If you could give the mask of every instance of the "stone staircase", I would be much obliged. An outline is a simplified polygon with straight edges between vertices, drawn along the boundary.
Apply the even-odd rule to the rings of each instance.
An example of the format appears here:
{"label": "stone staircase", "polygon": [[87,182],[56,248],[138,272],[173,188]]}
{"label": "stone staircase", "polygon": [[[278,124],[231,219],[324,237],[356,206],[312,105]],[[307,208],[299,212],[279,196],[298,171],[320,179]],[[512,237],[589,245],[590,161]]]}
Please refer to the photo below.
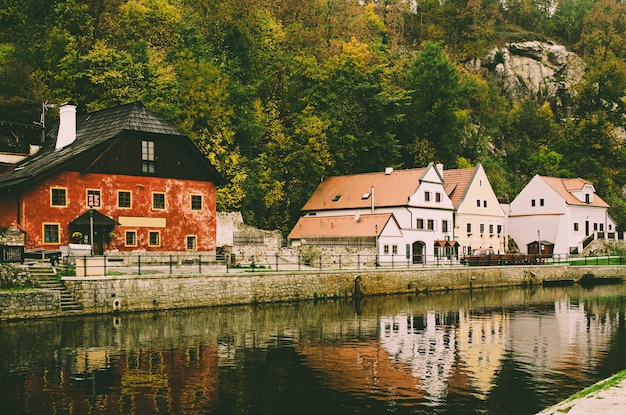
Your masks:
{"label": "stone staircase", "polygon": [[56,290],[60,292],[60,307],[63,312],[74,312],[81,311],[82,308],[71,293],[66,287],[61,280],[57,278],[55,271],[49,262],[38,261],[28,267],[32,278],[36,281],[37,287],[52,290]]}

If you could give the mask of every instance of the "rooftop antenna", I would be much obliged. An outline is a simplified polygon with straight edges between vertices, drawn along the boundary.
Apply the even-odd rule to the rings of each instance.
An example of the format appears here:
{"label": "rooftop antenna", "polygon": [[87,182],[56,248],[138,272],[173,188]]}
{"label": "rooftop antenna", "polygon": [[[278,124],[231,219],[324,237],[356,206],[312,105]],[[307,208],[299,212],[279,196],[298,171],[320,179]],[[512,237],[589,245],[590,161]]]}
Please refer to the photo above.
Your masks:
{"label": "rooftop antenna", "polygon": [[33,121],[33,125],[34,124],[42,128],[42,135],[41,142],[44,142],[45,138],[45,115],[47,110],[57,108],[67,103],[58,104],[48,103],[50,102],[46,101],[42,103],[42,110],[40,116],[40,121]]}

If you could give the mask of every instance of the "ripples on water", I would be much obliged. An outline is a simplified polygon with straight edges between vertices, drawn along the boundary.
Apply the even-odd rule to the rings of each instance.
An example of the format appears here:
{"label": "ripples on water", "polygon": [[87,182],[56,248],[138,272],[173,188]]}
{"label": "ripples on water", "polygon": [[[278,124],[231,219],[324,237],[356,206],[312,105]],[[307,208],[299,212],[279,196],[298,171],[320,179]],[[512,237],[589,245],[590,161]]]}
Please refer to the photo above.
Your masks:
{"label": "ripples on water", "polygon": [[367,298],[358,304],[348,300],[326,302],[184,310],[178,311],[5,323],[0,327],[0,414],[386,414],[532,414],[626,367],[626,335],[624,320],[624,289],[623,285],[585,289],[579,287],[540,289],[487,290],[408,296]]}

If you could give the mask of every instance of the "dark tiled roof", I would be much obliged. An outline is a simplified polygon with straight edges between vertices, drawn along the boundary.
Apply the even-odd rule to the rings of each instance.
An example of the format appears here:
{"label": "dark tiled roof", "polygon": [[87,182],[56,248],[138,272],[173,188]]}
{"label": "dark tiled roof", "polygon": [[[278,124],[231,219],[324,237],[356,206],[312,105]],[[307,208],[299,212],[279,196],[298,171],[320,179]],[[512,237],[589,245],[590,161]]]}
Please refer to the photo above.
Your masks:
{"label": "dark tiled roof", "polygon": [[54,171],[79,156],[116,137],[124,131],[134,131],[185,137],[184,135],[172,125],[149,111],[140,102],[136,102],[76,117],[76,140],[71,144],[59,150],[55,150],[55,144],[58,127],[52,128],[42,149],[35,155],[26,159],[19,163],[12,169],[0,175],[0,188],[15,186]]}

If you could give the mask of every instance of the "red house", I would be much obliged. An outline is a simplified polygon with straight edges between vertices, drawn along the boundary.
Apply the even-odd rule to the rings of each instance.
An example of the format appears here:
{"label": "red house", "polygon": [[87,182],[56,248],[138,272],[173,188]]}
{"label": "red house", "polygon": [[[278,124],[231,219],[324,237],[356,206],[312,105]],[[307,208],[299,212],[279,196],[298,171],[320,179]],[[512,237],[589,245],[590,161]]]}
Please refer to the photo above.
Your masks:
{"label": "red house", "polygon": [[133,103],[77,117],[75,105],[65,105],[60,108],[59,126],[50,131],[40,150],[0,174],[0,227],[19,226],[25,233],[25,247],[52,249],[71,243],[92,244],[95,254],[112,251],[214,251],[216,247],[216,185],[224,184],[224,180],[189,138],[172,125],[149,111],[140,103]]}

